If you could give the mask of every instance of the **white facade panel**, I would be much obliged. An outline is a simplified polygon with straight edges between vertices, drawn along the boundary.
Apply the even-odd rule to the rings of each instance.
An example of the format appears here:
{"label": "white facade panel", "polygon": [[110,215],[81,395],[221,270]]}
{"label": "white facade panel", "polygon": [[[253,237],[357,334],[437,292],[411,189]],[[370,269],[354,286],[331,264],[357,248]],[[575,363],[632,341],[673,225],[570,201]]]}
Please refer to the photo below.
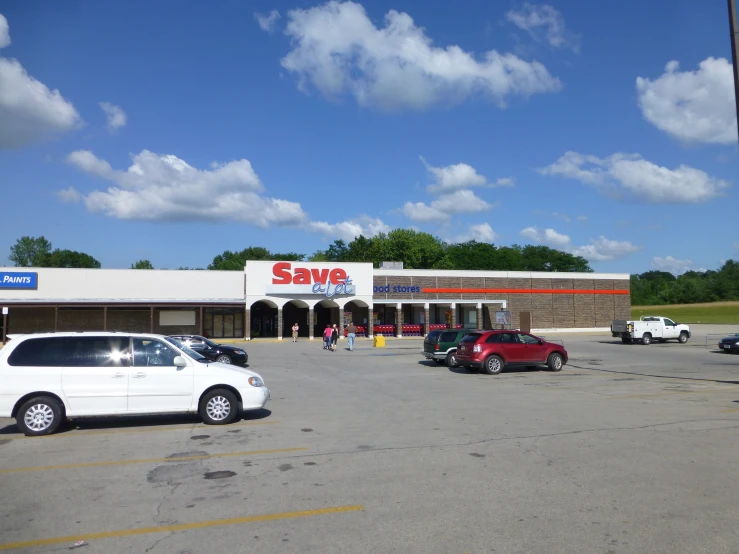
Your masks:
{"label": "white facade panel", "polygon": [[38,288],[34,290],[12,289],[0,289],[0,301],[13,302],[131,302],[240,302],[244,302],[244,272],[238,271],[182,270],[81,269],[50,268],[3,268],[7,272],[38,272]]}

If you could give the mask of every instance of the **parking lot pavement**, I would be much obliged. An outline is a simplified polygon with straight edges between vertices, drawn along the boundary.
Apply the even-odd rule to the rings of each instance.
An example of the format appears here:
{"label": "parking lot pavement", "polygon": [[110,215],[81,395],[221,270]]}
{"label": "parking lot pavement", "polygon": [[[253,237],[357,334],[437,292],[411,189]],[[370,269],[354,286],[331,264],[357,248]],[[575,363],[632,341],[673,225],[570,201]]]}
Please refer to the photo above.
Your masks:
{"label": "parking lot pavement", "polygon": [[739,358],[688,345],[627,346],[606,336],[564,336],[572,362],[562,372],[512,371],[493,377],[439,366],[420,357],[421,340],[390,341],[384,350],[361,340],[353,353],[341,342],[337,353],[323,351],[319,342],[247,344],[252,368],[262,374],[273,393],[268,408],[229,426],[205,426],[194,416],[82,420],[47,438],[20,437],[11,420],[0,420],[0,481],[4,498],[0,506],[0,551],[47,552],[66,549],[80,539],[89,543],[81,551],[105,553],[142,552],[188,554],[219,550],[273,553],[392,552],[486,553],[541,552],[659,553],[739,551],[739,502],[732,482],[739,450]]}

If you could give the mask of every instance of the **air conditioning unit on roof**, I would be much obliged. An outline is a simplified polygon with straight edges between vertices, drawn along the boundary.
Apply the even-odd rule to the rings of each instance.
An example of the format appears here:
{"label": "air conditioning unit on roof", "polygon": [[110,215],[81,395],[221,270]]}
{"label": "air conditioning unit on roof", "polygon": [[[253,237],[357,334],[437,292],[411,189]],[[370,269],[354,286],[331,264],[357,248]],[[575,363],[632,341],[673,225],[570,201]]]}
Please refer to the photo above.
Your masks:
{"label": "air conditioning unit on roof", "polygon": [[403,261],[397,262],[388,261],[384,261],[380,263],[380,269],[385,269],[402,270],[403,268]]}

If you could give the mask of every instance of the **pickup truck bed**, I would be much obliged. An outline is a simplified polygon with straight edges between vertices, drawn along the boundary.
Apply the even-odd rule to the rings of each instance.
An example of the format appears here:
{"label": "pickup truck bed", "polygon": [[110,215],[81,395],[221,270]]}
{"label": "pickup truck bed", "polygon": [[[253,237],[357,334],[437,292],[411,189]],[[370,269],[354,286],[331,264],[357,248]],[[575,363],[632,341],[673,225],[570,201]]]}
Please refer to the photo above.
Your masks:
{"label": "pickup truck bed", "polygon": [[689,327],[685,325],[678,324],[667,318],[659,316],[645,316],[640,321],[620,320],[613,320],[611,327],[612,337],[620,337],[625,344],[631,343],[637,341],[647,345],[656,340],[662,342],[669,340],[676,340],[681,343],[686,343],[691,335]]}

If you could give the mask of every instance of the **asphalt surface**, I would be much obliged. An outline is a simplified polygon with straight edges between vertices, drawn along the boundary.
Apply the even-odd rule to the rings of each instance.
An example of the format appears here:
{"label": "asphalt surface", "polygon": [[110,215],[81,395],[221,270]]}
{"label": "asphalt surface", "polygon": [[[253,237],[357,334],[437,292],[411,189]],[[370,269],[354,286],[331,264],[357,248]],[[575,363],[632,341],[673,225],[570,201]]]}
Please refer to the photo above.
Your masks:
{"label": "asphalt surface", "polygon": [[0,420],[0,551],[51,552],[66,550],[83,539],[79,552],[112,554],[140,552],[190,554],[212,551],[275,553],[393,552],[452,553],[734,553],[739,551],[739,497],[734,477],[739,456],[739,355],[720,354],[699,338],[715,330],[705,327],[687,344],[624,345],[606,335],[547,337],[565,341],[571,360],[561,373],[528,370],[507,372],[495,377],[437,366],[420,357],[421,340],[390,341],[384,350],[360,340],[355,351],[323,352],[319,342],[247,343],[251,367],[262,374],[274,394],[267,410],[250,414],[232,426],[205,426],[194,416],[79,420],[51,437],[24,439],[10,420]]}

